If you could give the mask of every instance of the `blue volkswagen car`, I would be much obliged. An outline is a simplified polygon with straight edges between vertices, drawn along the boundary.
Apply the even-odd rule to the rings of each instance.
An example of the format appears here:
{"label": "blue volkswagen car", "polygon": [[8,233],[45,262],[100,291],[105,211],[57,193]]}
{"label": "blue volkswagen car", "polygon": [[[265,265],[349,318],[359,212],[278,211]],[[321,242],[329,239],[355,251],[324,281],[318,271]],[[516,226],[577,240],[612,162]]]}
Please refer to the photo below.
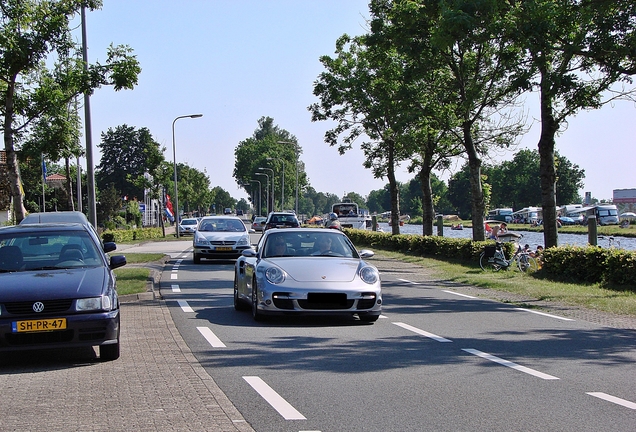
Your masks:
{"label": "blue volkswagen car", "polygon": [[102,243],[93,230],[81,223],[45,223],[0,227],[0,351],[9,351],[86,346],[98,346],[101,360],[106,361],[120,358],[120,310],[113,269],[126,265],[126,259],[123,255],[110,257],[105,254],[116,249],[116,245],[110,242]]}

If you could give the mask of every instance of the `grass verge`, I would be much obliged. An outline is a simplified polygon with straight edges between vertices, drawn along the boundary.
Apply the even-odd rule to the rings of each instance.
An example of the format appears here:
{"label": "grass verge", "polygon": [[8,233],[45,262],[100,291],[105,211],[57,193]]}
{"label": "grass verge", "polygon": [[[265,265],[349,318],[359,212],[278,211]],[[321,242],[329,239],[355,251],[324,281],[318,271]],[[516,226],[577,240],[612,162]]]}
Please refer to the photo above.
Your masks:
{"label": "grass verge", "polygon": [[616,291],[603,288],[600,284],[579,284],[555,282],[543,279],[538,275],[527,275],[516,271],[483,272],[476,262],[475,265],[444,261],[392,252],[374,250],[379,255],[423,266],[430,270],[435,278],[463,284],[521,295],[541,301],[555,302],[622,315],[636,317],[636,293],[627,291]]}
{"label": "grass verge", "polygon": [[[150,269],[142,267],[123,267],[114,270],[117,280],[117,291],[120,296],[124,295],[141,293],[147,291],[148,278],[150,277]],[[162,254],[155,254],[149,253],[145,254],[137,253],[125,254],[127,259],[127,264],[140,264],[159,261],[165,256]]]}

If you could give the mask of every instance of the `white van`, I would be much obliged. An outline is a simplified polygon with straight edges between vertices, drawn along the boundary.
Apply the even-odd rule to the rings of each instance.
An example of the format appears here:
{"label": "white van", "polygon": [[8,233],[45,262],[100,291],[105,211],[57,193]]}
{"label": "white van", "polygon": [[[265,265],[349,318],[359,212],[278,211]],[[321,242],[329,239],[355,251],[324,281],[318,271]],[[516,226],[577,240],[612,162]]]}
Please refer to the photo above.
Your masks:
{"label": "white van", "polygon": [[602,204],[595,207],[594,211],[599,225],[614,225],[619,223],[618,211],[616,205]]}

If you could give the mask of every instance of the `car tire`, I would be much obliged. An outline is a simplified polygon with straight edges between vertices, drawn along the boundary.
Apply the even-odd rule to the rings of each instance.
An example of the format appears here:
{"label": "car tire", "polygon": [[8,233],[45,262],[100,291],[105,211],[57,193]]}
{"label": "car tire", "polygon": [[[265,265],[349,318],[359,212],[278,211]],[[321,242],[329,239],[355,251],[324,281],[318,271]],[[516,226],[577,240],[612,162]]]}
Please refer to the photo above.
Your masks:
{"label": "car tire", "polygon": [[257,285],[255,277],[253,280],[252,287],[252,293],[251,298],[252,296],[252,303],[251,307],[252,311],[252,316],[255,321],[262,321],[263,319],[263,315],[259,311],[257,306],[258,302]]}
{"label": "car tire", "polygon": [[100,360],[104,362],[109,361],[117,360],[120,356],[120,344],[118,339],[117,343],[113,344],[105,345],[101,345],[99,348]]}
{"label": "car tire", "polygon": [[239,299],[238,290],[238,282],[236,274],[235,273],[234,282],[234,309],[237,311],[244,311],[248,309],[250,309]]}
{"label": "car tire", "polygon": [[194,253],[193,254],[193,260],[194,264],[199,264],[201,262],[201,258],[198,254]]}

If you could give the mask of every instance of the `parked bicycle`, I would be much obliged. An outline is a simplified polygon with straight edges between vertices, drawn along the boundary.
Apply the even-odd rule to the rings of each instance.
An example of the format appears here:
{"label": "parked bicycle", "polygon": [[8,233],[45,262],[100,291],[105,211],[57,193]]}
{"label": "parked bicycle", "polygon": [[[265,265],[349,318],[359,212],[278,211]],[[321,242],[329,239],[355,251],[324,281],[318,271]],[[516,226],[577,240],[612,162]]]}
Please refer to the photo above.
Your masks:
{"label": "parked bicycle", "polygon": [[480,256],[480,267],[485,271],[490,270],[495,272],[504,269],[513,268],[525,273],[531,273],[537,271],[538,267],[536,259],[532,257],[529,251],[519,246],[517,250],[510,259],[506,259],[505,251],[501,242],[496,242],[495,245],[490,245],[486,246]]}

